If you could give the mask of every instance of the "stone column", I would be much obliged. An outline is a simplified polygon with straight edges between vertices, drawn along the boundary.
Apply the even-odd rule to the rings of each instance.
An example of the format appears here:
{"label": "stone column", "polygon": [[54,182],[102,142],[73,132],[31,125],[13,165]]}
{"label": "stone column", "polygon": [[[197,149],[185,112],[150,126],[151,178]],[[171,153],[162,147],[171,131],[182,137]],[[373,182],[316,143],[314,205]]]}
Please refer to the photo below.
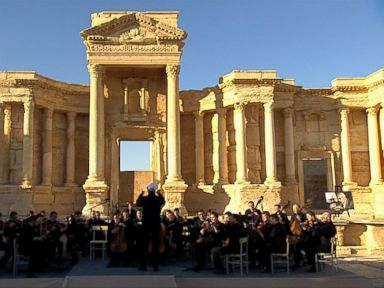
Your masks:
{"label": "stone column", "polygon": [[184,203],[184,193],[186,190],[187,186],[183,180],[181,174],[180,126],[179,95],[178,76],[179,78],[179,65],[172,65],[170,64],[166,66],[167,80],[167,178],[163,187],[165,191],[166,204],[164,209],[171,209],[177,207],[181,210],[183,214],[187,213]]}
{"label": "stone column", "polygon": [[108,214],[109,209],[105,200],[109,189],[105,181],[104,160],[105,162],[105,144],[104,107],[103,82],[102,80],[103,68],[100,64],[89,64],[88,68],[90,75],[90,94],[89,117],[89,175],[83,187],[86,193],[86,205],[83,209],[83,213],[90,214],[91,209],[100,211],[105,214]]}
{"label": "stone column", "polygon": [[228,165],[227,156],[226,125],[226,114],[227,110],[224,108],[219,108],[217,109],[218,117],[218,129],[219,159],[219,184],[228,184]]}
{"label": "stone column", "polygon": [[4,134],[4,139],[3,137],[4,143],[4,155],[5,155],[3,159],[3,168],[5,183],[9,183],[10,181],[9,177],[10,159],[10,141],[12,125],[12,121],[11,116],[12,106],[9,104],[3,104],[4,122],[3,130]]}
{"label": "stone column", "polygon": [[5,163],[5,159],[7,156],[6,151],[4,127],[5,118],[4,115],[4,107],[3,103],[0,103],[0,184],[5,184],[7,183],[7,179]]}
{"label": "stone column", "polygon": [[65,186],[76,186],[75,181],[75,127],[76,113],[74,112],[68,112],[67,115],[67,141],[66,162],[66,177]]}
{"label": "stone column", "polygon": [[166,69],[167,77],[167,147],[168,173],[166,182],[182,181],[181,172],[180,137],[180,122],[179,99],[178,81],[179,71],[179,65],[167,65]]}
{"label": "stone column", "polygon": [[368,117],[368,136],[369,148],[370,168],[371,178],[370,185],[382,184],[383,180],[382,178],[381,163],[381,156],[379,143],[379,139],[378,114],[378,107],[371,107],[367,109]]}
{"label": "stone column", "polygon": [[105,182],[104,167],[105,146],[104,133],[104,101],[102,85],[102,78],[103,70],[101,65],[91,64],[88,67],[90,75],[90,105],[89,118],[90,122],[89,129],[89,175],[86,184],[87,186],[87,182]]}
{"label": "stone column", "polygon": [[343,176],[343,180],[342,185],[347,186],[355,185],[356,183],[353,182],[352,173],[352,164],[350,144],[349,121],[349,113],[350,113],[349,109],[345,108],[344,108],[340,110],[341,128],[341,145]]}
{"label": "stone column", "polygon": [[22,181],[21,186],[25,189],[31,188],[32,184],[32,179],[33,157],[33,124],[34,104],[31,98],[24,102],[24,108],[23,131],[23,153],[22,176]]}
{"label": "stone column", "polygon": [[284,124],[285,154],[285,162],[286,184],[290,185],[296,184],[295,171],[295,158],[294,141],[293,120],[292,115],[293,111],[292,108],[287,108],[283,110],[284,118]]}
{"label": "stone column", "polygon": [[44,113],[44,118],[45,122],[43,142],[43,157],[42,180],[42,185],[48,185],[48,186],[52,185],[52,132],[53,110],[49,108],[45,108]]}
{"label": "stone column", "polygon": [[235,131],[236,153],[236,163],[237,167],[236,176],[236,183],[239,184],[248,183],[247,174],[247,160],[246,141],[245,118],[245,103],[236,103],[234,106],[234,121]]}
{"label": "stone column", "polygon": [[204,185],[205,183],[204,170],[204,126],[203,122],[204,118],[204,113],[200,111],[196,111],[195,113],[194,111],[195,121],[195,154],[196,180],[196,184],[199,185]]}
{"label": "stone column", "polygon": [[274,119],[273,102],[269,102],[264,104],[265,134],[265,148],[266,170],[266,177],[265,184],[271,186],[279,186],[282,184],[277,181],[276,156],[275,138]]}

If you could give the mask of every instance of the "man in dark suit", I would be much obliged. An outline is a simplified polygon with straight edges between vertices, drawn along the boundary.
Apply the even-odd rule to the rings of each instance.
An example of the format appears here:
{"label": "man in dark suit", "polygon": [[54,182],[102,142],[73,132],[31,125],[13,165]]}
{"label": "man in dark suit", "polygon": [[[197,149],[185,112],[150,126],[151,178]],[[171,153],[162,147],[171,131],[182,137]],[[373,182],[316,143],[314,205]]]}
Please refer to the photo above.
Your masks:
{"label": "man in dark suit", "polygon": [[148,244],[151,240],[152,244],[152,249],[151,258],[154,271],[158,271],[159,261],[160,226],[161,221],[160,216],[161,209],[165,202],[164,198],[159,191],[156,191],[156,186],[152,183],[147,186],[147,190],[148,194],[144,196],[144,192],[138,197],[137,202],[137,207],[142,207],[143,213],[143,221],[142,219],[144,234],[143,245],[140,262],[140,270],[146,270],[147,261],[148,253]]}

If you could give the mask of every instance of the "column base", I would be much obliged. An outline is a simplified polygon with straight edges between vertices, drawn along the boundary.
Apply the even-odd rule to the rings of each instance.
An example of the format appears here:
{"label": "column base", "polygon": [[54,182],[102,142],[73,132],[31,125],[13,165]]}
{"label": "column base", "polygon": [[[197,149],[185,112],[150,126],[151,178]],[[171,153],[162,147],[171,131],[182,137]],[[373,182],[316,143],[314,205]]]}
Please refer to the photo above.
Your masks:
{"label": "column base", "polygon": [[342,182],[342,186],[345,187],[353,187],[357,186],[357,183],[352,181],[344,181],[346,182]]}
{"label": "column base", "polygon": [[83,186],[83,188],[86,194],[86,205],[84,206],[82,211],[84,215],[90,215],[92,211],[100,211],[101,214],[106,215],[110,215],[110,209],[109,198],[108,191],[109,193],[109,188],[105,181],[106,180],[95,180],[89,177],[86,182]]}
{"label": "column base", "polygon": [[264,183],[264,185],[268,186],[270,188],[279,188],[283,185],[282,184],[281,182],[274,179],[266,179]]}
{"label": "column base", "polygon": [[165,192],[165,200],[166,202],[163,208],[163,210],[167,210],[168,209],[172,210],[175,208],[179,208],[181,213],[181,215],[185,215],[189,214],[184,204],[184,194],[188,186],[183,180],[174,181],[172,182],[167,179],[164,184],[163,188]]}
{"label": "column base", "polygon": [[374,179],[376,180],[371,180],[369,184],[369,186],[371,186],[382,185],[383,183],[383,179]]}
{"label": "column base", "polygon": [[72,182],[68,183],[65,183],[64,186],[67,187],[77,187],[78,185],[76,183]]}
{"label": "column base", "polygon": [[236,179],[235,184],[240,185],[245,185],[250,184],[250,181],[246,178],[239,178],[241,179]]}
{"label": "column base", "polygon": [[32,188],[32,184],[30,180],[28,179],[23,179],[21,183],[21,188],[24,189],[28,189]]}

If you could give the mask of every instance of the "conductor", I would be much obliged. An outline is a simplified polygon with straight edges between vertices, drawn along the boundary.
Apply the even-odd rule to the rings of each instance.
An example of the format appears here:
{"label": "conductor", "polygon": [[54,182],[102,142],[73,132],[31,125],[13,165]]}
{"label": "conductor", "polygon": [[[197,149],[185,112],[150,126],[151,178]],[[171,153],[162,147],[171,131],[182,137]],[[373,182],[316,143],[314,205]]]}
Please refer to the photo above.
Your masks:
{"label": "conductor", "polygon": [[152,183],[147,186],[148,195],[144,195],[144,190],[138,198],[136,205],[143,208],[143,218],[142,220],[144,233],[143,234],[143,243],[140,255],[141,257],[139,270],[146,270],[148,254],[148,249],[150,241],[152,243],[151,260],[152,265],[154,271],[158,271],[159,261],[160,225],[160,215],[161,209],[165,202],[164,197],[157,191],[154,183]]}

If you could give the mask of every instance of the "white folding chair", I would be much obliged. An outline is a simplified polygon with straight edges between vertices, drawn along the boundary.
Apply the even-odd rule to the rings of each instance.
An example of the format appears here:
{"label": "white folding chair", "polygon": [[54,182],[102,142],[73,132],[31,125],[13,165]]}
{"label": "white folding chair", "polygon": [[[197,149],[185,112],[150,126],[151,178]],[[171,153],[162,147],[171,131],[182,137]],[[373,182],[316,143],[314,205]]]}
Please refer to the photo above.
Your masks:
{"label": "white folding chair", "polygon": [[290,269],[289,258],[290,258],[289,249],[290,245],[289,238],[287,235],[286,240],[286,249],[285,253],[271,253],[270,259],[271,261],[271,272],[273,275],[274,271],[274,265],[277,264],[284,264],[286,265],[287,273],[288,274],[290,273]]}
{"label": "white folding chair", "polygon": [[16,276],[18,266],[27,265],[29,264],[29,260],[28,257],[23,255],[19,254],[19,247],[18,240],[16,237],[13,241],[13,258],[12,262],[13,268],[13,276]]}
{"label": "white folding chair", "polygon": [[240,271],[241,275],[243,275],[243,271],[244,265],[246,269],[246,273],[247,275],[249,270],[248,251],[248,237],[243,237],[239,239],[240,249],[239,253],[235,254],[229,254],[225,255],[226,271],[227,275],[229,272],[229,266],[230,264],[233,270],[235,265],[236,265],[240,267]]}
{"label": "white folding chair", "polygon": [[332,237],[330,240],[331,246],[331,251],[327,253],[316,253],[315,256],[316,272],[319,272],[320,270],[320,266],[323,266],[324,264],[325,263],[330,262],[332,266],[333,269],[337,270],[337,258],[336,253],[337,239],[336,237]]}
{"label": "white folding chair", "polygon": [[[108,230],[108,226],[104,225],[95,225],[93,226],[92,227],[92,240],[89,241],[90,253],[90,260],[93,260],[95,257],[95,252],[98,250],[102,251],[102,259],[104,260],[106,257],[108,238],[107,240]],[[101,233],[96,233],[100,231],[101,231],[104,239],[97,239],[96,235],[100,235]]]}

